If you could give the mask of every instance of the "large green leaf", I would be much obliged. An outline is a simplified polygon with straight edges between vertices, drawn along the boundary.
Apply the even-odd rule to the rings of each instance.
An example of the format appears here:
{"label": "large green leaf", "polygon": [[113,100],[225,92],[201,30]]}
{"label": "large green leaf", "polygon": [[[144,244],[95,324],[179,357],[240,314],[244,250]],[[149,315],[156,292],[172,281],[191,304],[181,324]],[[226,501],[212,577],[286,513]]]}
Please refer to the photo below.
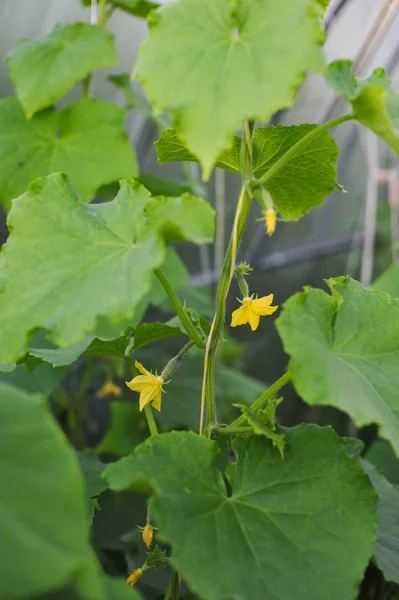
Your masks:
{"label": "large green leaf", "polygon": [[154,493],[151,505],[159,536],[172,545],[172,561],[194,592],[207,599],[238,598],[285,600],[352,600],[372,550],[376,533],[376,494],[357,462],[347,455],[339,437],[330,429],[309,425],[302,425],[286,432],[287,443],[284,460],[268,441],[261,436],[234,443],[239,462],[228,466],[227,475],[231,485],[231,494],[227,491],[221,473],[212,466],[218,447],[212,442],[189,432],[173,432],[153,437],[137,448],[133,454],[108,467],[104,475],[112,489],[121,490],[133,487]]}
{"label": "large green leaf", "polygon": [[90,201],[99,187],[124,177],[137,176],[138,168],[134,152],[124,128],[125,110],[111,103],[92,99],[87,99],[68,105],[59,113],[51,108],[35,116],[31,121],[27,121],[20,106],[15,98],[6,98],[0,101],[0,200],[8,210],[12,199],[24,192],[33,180],[56,171],[66,171],[73,186],[85,201]]}
{"label": "large green leaf", "polygon": [[376,467],[364,460],[359,462],[368,475],[379,496],[379,501],[377,509],[378,523],[378,528],[377,539],[374,551],[378,567],[382,570],[386,579],[395,582],[399,584],[399,488],[391,484],[379,471]]}
{"label": "large green leaf", "polygon": [[331,296],[321,290],[306,288],[304,292],[295,295],[286,302],[282,313],[277,321],[277,327],[283,341],[285,350],[290,356],[290,369],[295,387],[300,396],[309,404],[331,405],[341,409],[350,415],[359,427],[374,422],[380,425],[380,435],[390,441],[397,454],[399,453],[399,372],[398,368],[399,348],[399,303],[380,292],[364,288],[360,283],[348,278],[341,277],[327,281],[332,291]]}
{"label": "large green leaf", "polygon": [[84,23],[74,23],[57,27],[46,38],[39,40],[22,40],[6,57],[11,76],[16,88],[16,94],[29,120],[38,111],[51,105],[62,97],[78,82],[95,70],[104,67],[118,65],[118,58],[113,41],[113,36],[101,26],[95,26]]}
{"label": "large green leaf", "polygon": [[[307,69],[320,70],[324,67],[319,45],[320,29],[318,19],[310,16],[310,0],[293,0],[286,2],[243,0],[239,3],[228,0],[179,0],[160,9],[153,18],[149,37],[141,47],[134,74],[141,82],[156,112],[160,114],[167,108],[171,108],[175,128],[190,149],[200,159],[206,177],[221,151],[228,146],[235,131],[241,128],[246,117],[266,122],[273,113],[292,104],[295,91]],[[280,65],[284,59],[284,70]]]}
{"label": "large green leaf", "polygon": [[399,154],[399,94],[393,90],[390,81],[383,68],[376,69],[368,79],[357,79],[351,71],[353,62],[345,60],[338,60],[329,65],[327,80],[334,90],[352,105],[353,114],[356,119],[383,139]]}
{"label": "large green leaf", "polygon": [[[8,221],[11,233],[2,253],[0,265],[4,287],[0,295],[0,363],[12,363],[25,354],[27,338],[37,327],[47,330],[49,340],[61,347],[67,347],[81,340],[96,327],[96,319],[103,314],[116,323],[133,317],[135,308],[151,286],[152,270],[162,264],[166,248],[159,232],[167,225],[168,237],[172,229],[183,235],[177,210],[166,222],[151,220],[151,211],[156,208],[156,201],[143,186],[130,180],[123,182],[118,196],[111,202],[92,205],[83,203],[74,191],[64,174],[55,174],[32,183],[29,191],[14,202]],[[193,197],[185,197],[185,204],[190,203],[192,220],[196,222],[194,237],[198,237],[201,222],[210,242],[214,212],[204,200]],[[168,200],[161,198],[163,208]],[[171,198],[173,208],[176,198]]]}
{"label": "large green leaf", "polygon": [[48,411],[44,397],[37,395],[31,395],[7,384],[0,383],[0,525],[1,533],[0,566],[0,597],[8,600],[32,598],[72,581],[85,599],[102,600],[103,596],[97,570],[97,566],[89,544],[84,489],[75,455]]}
{"label": "large green leaf", "polygon": [[[343,189],[336,183],[336,163],[339,149],[329,132],[323,132],[320,136],[312,140],[268,180],[265,187],[271,195],[275,205],[284,220],[297,220],[314,206],[320,206],[328,195],[336,189]],[[303,137],[319,125],[305,125],[296,126],[285,126],[258,128],[254,131],[253,142],[253,174],[259,178],[271,168],[289,149]],[[172,161],[197,161],[195,157],[178,137],[174,131],[169,129],[162,133],[156,146],[159,163],[164,163]],[[223,151],[217,159],[216,166],[237,173],[241,173],[240,159],[241,138],[235,136],[230,149]]]}

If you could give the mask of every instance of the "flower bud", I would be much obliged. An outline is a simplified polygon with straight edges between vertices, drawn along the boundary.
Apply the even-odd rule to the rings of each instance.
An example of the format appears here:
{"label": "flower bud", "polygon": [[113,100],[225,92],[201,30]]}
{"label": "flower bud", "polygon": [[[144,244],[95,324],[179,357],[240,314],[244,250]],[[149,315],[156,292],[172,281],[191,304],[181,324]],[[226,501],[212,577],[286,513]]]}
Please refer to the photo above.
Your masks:
{"label": "flower bud", "polygon": [[276,211],[272,208],[273,209],[268,209],[266,212],[266,224],[267,234],[270,236],[274,233],[276,225]]}
{"label": "flower bud", "polygon": [[151,547],[153,539],[153,529],[152,525],[148,523],[143,530],[142,534],[142,538],[144,542],[144,543],[148,549]]}
{"label": "flower bud", "polygon": [[137,568],[139,569],[134,570],[129,576],[126,581],[130,586],[134,586],[140,578],[143,572],[143,569],[141,568]]}

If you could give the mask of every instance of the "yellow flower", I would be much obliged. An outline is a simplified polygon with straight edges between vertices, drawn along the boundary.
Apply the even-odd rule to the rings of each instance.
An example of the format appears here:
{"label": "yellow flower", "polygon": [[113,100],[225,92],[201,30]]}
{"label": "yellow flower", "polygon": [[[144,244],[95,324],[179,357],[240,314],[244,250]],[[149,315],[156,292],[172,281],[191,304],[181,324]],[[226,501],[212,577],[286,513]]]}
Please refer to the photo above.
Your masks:
{"label": "yellow flower", "polygon": [[242,302],[242,306],[237,309],[232,313],[231,326],[234,327],[248,323],[250,324],[252,331],[256,330],[259,324],[260,316],[264,316],[273,314],[277,310],[278,306],[271,306],[274,296],[271,294],[265,297],[253,299],[253,296],[243,298]]}
{"label": "yellow flower", "polygon": [[116,397],[120,397],[122,393],[122,388],[114,383],[112,380],[108,380],[104,382],[104,383],[98,391],[96,395],[97,397],[102,399],[111,396]]}
{"label": "yellow flower", "polygon": [[143,374],[133,378],[130,382],[126,382],[126,384],[132,391],[136,391],[140,393],[139,404],[140,411],[142,411],[146,405],[152,401],[152,406],[159,411],[161,410],[161,395],[163,390],[162,386],[164,382],[162,376],[154,375],[143,367],[143,365],[137,361],[135,361],[135,367]]}
{"label": "yellow flower", "polygon": [[266,221],[266,226],[267,234],[270,236],[274,233],[276,225],[276,211],[273,209],[268,209],[266,212],[266,217],[265,215]]}
{"label": "yellow flower", "polygon": [[141,568],[134,570],[129,576],[126,581],[130,586],[134,586],[140,578],[143,572],[143,569]]}
{"label": "yellow flower", "polygon": [[153,528],[151,524],[147,524],[144,528],[142,532],[142,538],[145,544],[148,549],[151,547],[153,539]]}

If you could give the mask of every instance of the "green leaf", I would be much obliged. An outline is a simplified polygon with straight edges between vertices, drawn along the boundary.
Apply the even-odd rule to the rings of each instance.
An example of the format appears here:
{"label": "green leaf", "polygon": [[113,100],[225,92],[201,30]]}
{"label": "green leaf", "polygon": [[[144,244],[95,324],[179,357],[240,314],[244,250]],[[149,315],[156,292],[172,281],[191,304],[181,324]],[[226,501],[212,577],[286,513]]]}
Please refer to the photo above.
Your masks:
{"label": "green leaf", "polygon": [[133,589],[126,585],[125,580],[117,579],[109,576],[105,576],[103,580],[106,592],[106,600],[140,600],[142,597],[136,589]]}
{"label": "green leaf", "polygon": [[399,487],[399,460],[395,455],[390,444],[382,440],[375,440],[368,450],[365,457],[369,463],[371,463],[380,469],[386,478],[393,484]]}
{"label": "green leaf", "polygon": [[[141,47],[134,75],[141,81],[157,115],[171,107],[174,125],[178,134],[200,161],[207,177],[220,152],[230,144],[234,132],[242,127],[245,118],[267,121],[275,112],[292,104],[296,89],[307,69],[319,71],[323,69],[323,58],[319,47],[320,31],[319,21],[310,15],[308,0],[293,0],[288,3],[277,3],[273,0],[231,2],[227,0],[180,0],[160,9],[152,19],[149,37]],[[284,56],[284,69],[280,69],[282,56]]]}
{"label": "green leaf", "polygon": [[186,334],[178,327],[172,327],[163,323],[156,322],[152,323],[144,323],[138,327],[134,335],[134,341],[133,352],[146,345],[162,339],[179,336],[183,336]]}
{"label": "green leaf", "polygon": [[[47,397],[56,389],[65,375],[67,369],[55,369],[47,364],[40,364],[32,371],[28,371],[24,366],[20,365],[16,366],[14,364],[9,366],[13,368],[12,372],[0,373],[0,381],[13,385],[31,393],[39,393]],[[0,371],[2,370],[0,364]]]}
{"label": "green leaf", "polygon": [[147,18],[150,12],[155,9],[159,7],[159,4],[145,0],[111,0],[114,7],[124,11],[136,17],[143,18]]}
{"label": "green leaf", "polygon": [[331,429],[308,425],[302,425],[286,432],[287,442],[284,459],[261,435],[235,443],[238,462],[229,466],[226,473],[233,491],[228,495],[221,473],[212,466],[218,449],[214,443],[190,432],[173,432],[152,437],[136,449],[133,454],[107,467],[105,475],[112,489],[119,490],[133,487],[152,492],[151,510],[160,538],[172,545],[172,562],[180,571],[194,593],[209,600],[224,598],[240,598],[284,600],[336,600],[352,600],[372,550],[375,539],[376,494],[357,462],[347,455],[339,437]]}
{"label": "green leaf", "polygon": [[138,402],[130,403],[119,401],[111,401],[109,404],[111,411],[110,425],[108,430],[101,442],[96,447],[96,452],[100,454],[111,454],[124,455],[129,454],[142,439],[138,434],[138,424],[140,420]]}
{"label": "green leaf", "polygon": [[339,60],[330,64],[328,70],[327,81],[334,90],[352,105],[354,118],[387,142],[398,155],[399,153],[399,94],[393,90],[390,81],[383,68],[376,69],[369,78],[365,79],[356,78],[351,71],[353,63],[347,60]]}
{"label": "green leaf", "polygon": [[21,104],[28,119],[32,117],[38,111],[51,105],[63,97],[74,85],[97,69],[118,64],[118,58],[114,45],[113,36],[102,27],[83,23],[75,23],[56,27],[46,38],[39,40],[22,40],[6,57],[11,77],[15,85],[17,97]]}
{"label": "green leaf", "polygon": [[0,383],[0,478],[0,517],[1,527],[0,596],[9,600],[38,596],[72,581],[85,599],[102,600],[103,596],[97,572],[98,568],[88,540],[87,511],[84,499],[83,483],[75,456],[49,412],[44,397],[30,394],[5,383]]}
{"label": "green leaf", "polygon": [[349,414],[358,427],[375,422],[380,426],[380,435],[391,442],[397,454],[399,453],[399,399],[397,391],[399,384],[398,358],[399,354],[399,303],[390,299],[386,294],[365,288],[359,283],[347,277],[328,280],[332,296],[320,290],[306,288],[304,292],[295,295],[286,302],[282,313],[276,323],[286,351],[290,356],[290,368],[295,388],[304,401],[311,405],[328,405],[336,407]]}
{"label": "green leaf", "polygon": [[[329,194],[342,187],[336,182],[336,166],[339,149],[329,132],[324,132],[305,146],[264,185],[271,195],[274,203],[284,220],[296,220],[300,218],[314,206],[320,206]],[[255,129],[253,140],[253,174],[258,178],[265,174],[294,144],[319,125],[305,125],[296,126],[280,126]],[[164,131],[156,145],[159,163],[164,163],[172,161],[196,161],[195,157],[178,138],[173,130]],[[215,166],[237,173],[241,173],[240,159],[241,138],[235,136],[231,148],[219,155]]]}
{"label": "green leaf", "polygon": [[[11,233],[1,257],[0,266],[5,288],[0,294],[0,362],[7,363],[14,362],[25,354],[27,338],[37,328],[45,329],[51,342],[62,347],[67,347],[81,340],[96,327],[96,319],[102,315],[117,323],[133,317],[134,310],[151,286],[152,270],[162,264],[165,252],[164,243],[159,233],[163,229],[184,234],[176,210],[171,217],[165,209],[166,222],[153,220],[152,213],[156,211],[156,199],[151,198],[147,190],[131,180],[122,182],[121,190],[115,200],[102,204],[88,205],[81,201],[63,174],[55,174],[32,183],[28,192],[15,201],[8,220]],[[192,197],[183,199],[191,207],[183,212],[183,224],[189,213],[197,225],[191,229],[194,239],[199,239],[201,223],[206,236],[212,232],[214,212],[204,200]],[[162,198],[161,203],[165,208],[168,199]],[[171,205],[174,210],[176,199],[172,197]],[[188,230],[186,240],[192,234]]]}
{"label": "green leaf", "polygon": [[101,478],[101,473],[105,470],[106,465],[100,462],[96,453],[91,449],[87,449],[77,453],[77,456],[85,484],[86,494],[88,498],[92,498],[98,495],[107,489],[107,486],[103,478]]}
{"label": "green leaf", "polygon": [[379,290],[388,294],[393,298],[399,298],[399,264],[392,264],[379,276],[372,286],[375,289]]}
{"label": "green leaf", "polygon": [[379,471],[376,467],[364,460],[360,460],[360,464],[368,475],[379,496],[379,500],[377,508],[378,526],[377,540],[375,546],[374,552],[377,564],[384,574],[386,580],[399,583],[399,515],[398,511],[399,501],[399,489],[388,481]]}
{"label": "green leaf", "polygon": [[[109,3],[115,8],[117,8],[133,16],[140,18],[147,18],[151,10],[153,10],[159,7],[159,4],[146,0],[109,0]],[[83,5],[84,6],[89,7],[91,4],[91,0],[81,0]]]}
{"label": "green leaf", "polygon": [[35,116],[31,121],[27,121],[20,106],[15,98],[6,98],[0,101],[0,200],[8,210],[11,200],[25,191],[30,183],[37,178],[58,171],[66,171],[73,186],[85,201],[91,201],[99,187],[124,177],[137,176],[138,170],[135,155],[124,128],[125,110],[111,103],[92,99],[82,100],[67,106],[59,113],[51,108]]}

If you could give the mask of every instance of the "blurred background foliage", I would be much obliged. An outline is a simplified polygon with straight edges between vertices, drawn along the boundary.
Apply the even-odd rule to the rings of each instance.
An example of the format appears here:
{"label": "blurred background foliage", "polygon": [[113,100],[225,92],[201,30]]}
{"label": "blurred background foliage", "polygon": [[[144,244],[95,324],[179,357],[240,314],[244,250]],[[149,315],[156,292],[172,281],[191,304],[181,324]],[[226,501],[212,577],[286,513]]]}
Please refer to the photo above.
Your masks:
{"label": "blurred background foliage", "polygon": [[[305,285],[324,287],[324,279],[347,273],[368,286],[399,260],[399,163],[388,147],[355,123],[348,123],[333,132],[340,147],[338,178],[346,193],[334,192],[321,208],[314,209],[298,223],[278,223],[275,234],[269,239],[259,218],[259,206],[253,206],[238,258],[251,263],[250,290],[262,296],[273,292],[279,305]],[[123,359],[83,356],[71,366],[54,368],[44,362],[30,371],[21,365],[13,372],[0,374],[0,378],[30,391],[39,391],[48,397],[59,420],[79,450],[89,492],[93,523],[93,541],[105,570],[112,575],[125,574],[126,568],[140,565],[144,555],[137,524],[145,524],[145,498],[133,493],[115,494],[100,488],[98,454],[104,461],[129,452],[147,436],[146,423],[138,411],[137,398],[123,384],[132,375]],[[239,186],[239,177],[216,169],[207,185],[200,181],[198,166],[176,163],[158,166],[154,144],[169,118],[155,119],[137,84],[128,81],[140,42],[146,37],[147,22],[117,9],[110,19],[109,29],[114,33],[120,66],[94,73],[91,94],[98,98],[134,108],[127,113],[126,128],[139,160],[141,181],[154,193],[174,195],[186,189],[206,197],[218,210],[217,242],[199,248],[182,244],[176,248],[184,266],[173,267],[180,298],[209,320],[212,316],[215,287],[232,223]],[[399,6],[393,0],[332,0],[325,16],[327,59],[349,58],[355,61],[357,75],[368,76],[376,66],[384,66],[397,90],[399,86]],[[255,334],[246,326],[233,331],[227,325],[218,358],[217,395],[221,419],[227,420],[232,414],[234,402],[252,403],[263,390],[283,373],[287,360],[273,323],[273,318],[263,319]],[[72,0],[2,0],[0,7],[0,54],[3,58],[21,37],[40,38],[48,34],[56,23],[90,22],[90,8]],[[157,420],[161,428],[198,428],[203,353],[192,351],[185,359],[169,385]],[[308,76],[291,110],[274,115],[271,124],[321,123],[344,113],[345,107],[325,85],[323,77]],[[347,416],[327,407],[307,407],[290,388],[286,388],[278,413],[279,422],[289,426],[306,421],[332,425],[343,436],[357,433]],[[368,459],[382,468],[391,483],[399,483],[399,466],[387,443],[376,440],[377,431],[372,426],[359,433],[368,447]],[[137,359],[158,371],[181,348],[182,340],[177,337],[151,344],[137,352]],[[162,291],[153,290],[150,307],[140,320],[167,322],[174,314]],[[146,598],[157,598],[165,583],[163,573],[148,577],[142,587]],[[384,585],[376,568],[371,566],[359,598],[374,598],[370,591]],[[0,98],[15,93],[4,62],[0,63]],[[111,379],[120,389],[113,396],[98,397],[104,382]],[[117,184],[98,190],[98,201],[113,197]],[[227,315],[235,308],[239,289],[234,283],[228,302]],[[80,97],[79,85],[59,103],[60,107]],[[380,279],[379,287],[399,297],[399,290],[390,288],[391,280]],[[0,242],[6,241],[5,214],[0,215]],[[394,589],[387,587],[387,597],[396,598]],[[94,452],[83,451],[83,447],[94,448]]]}

